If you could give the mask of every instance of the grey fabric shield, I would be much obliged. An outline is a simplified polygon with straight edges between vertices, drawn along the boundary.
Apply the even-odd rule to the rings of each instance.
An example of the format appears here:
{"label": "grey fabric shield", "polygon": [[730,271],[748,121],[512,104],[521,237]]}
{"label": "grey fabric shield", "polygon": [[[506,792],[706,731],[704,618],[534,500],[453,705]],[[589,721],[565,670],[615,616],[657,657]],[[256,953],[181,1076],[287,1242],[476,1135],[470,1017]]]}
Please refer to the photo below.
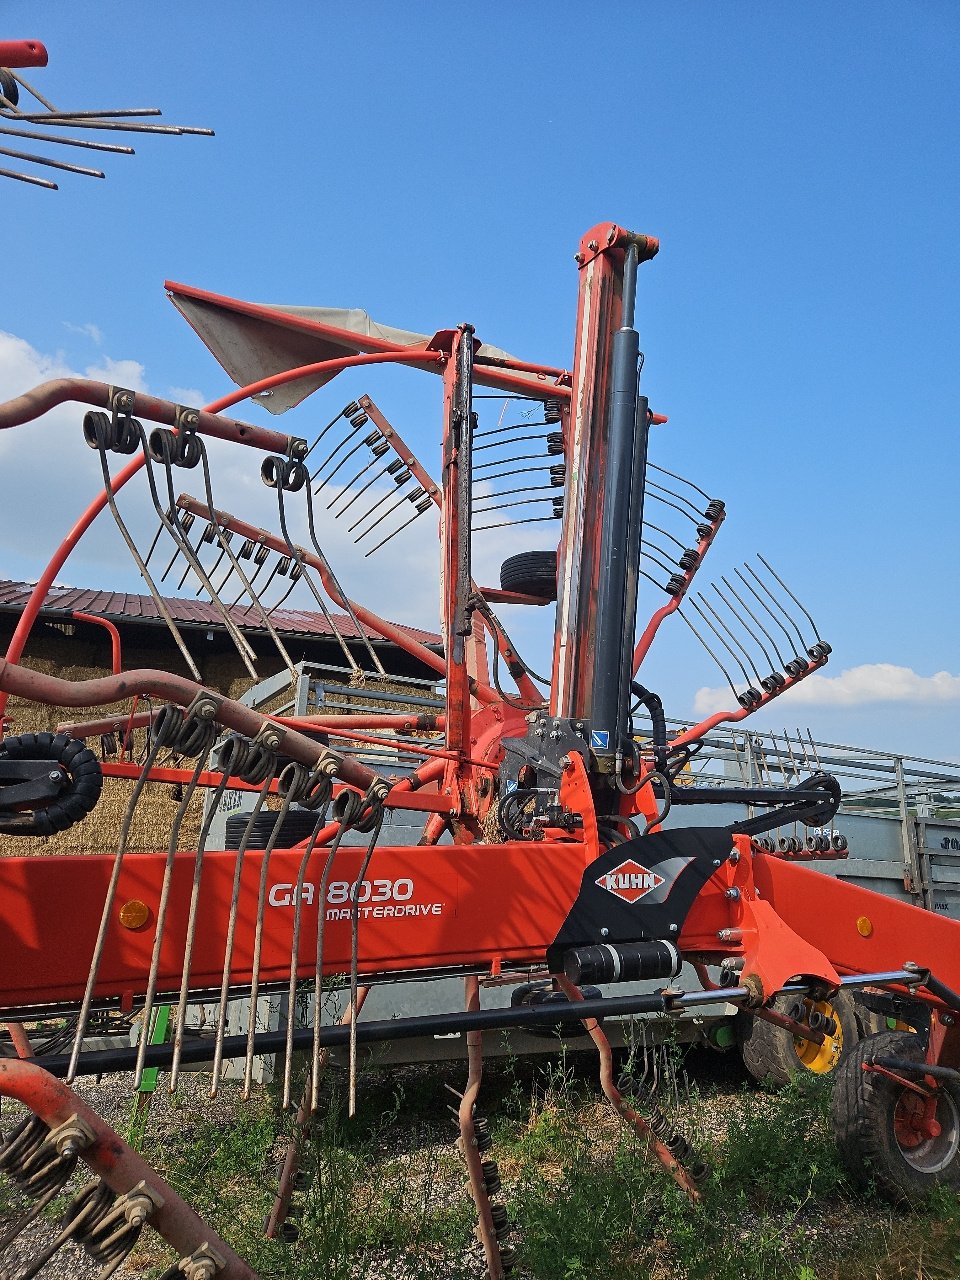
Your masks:
{"label": "grey fabric shield", "polygon": [[[292,368],[377,349],[382,341],[402,347],[424,348],[433,336],[379,324],[360,308],[342,309],[266,304],[266,309],[276,314],[276,322],[261,315],[247,315],[223,303],[187,296],[171,288],[167,295],[235,383],[241,387]],[[278,387],[256,401],[275,415],[293,408],[337,375],[327,374]],[[534,374],[512,372],[512,377],[530,382],[531,394],[547,398],[551,387]],[[307,331],[284,322],[286,317],[339,330],[336,335]],[[504,350],[485,344],[478,349],[478,358],[511,359]],[[486,385],[498,386],[496,372],[476,368],[475,380]],[[437,366],[423,366],[438,374]]]}

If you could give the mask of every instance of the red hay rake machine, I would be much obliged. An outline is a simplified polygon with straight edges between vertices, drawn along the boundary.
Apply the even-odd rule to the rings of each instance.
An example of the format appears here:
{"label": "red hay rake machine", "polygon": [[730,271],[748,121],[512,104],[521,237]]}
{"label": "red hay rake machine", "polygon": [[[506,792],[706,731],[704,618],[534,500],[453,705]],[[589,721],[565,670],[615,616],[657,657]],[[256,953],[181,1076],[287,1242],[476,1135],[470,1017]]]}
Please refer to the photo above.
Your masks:
{"label": "red hay rake machine", "polygon": [[[831,650],[798,600],[763,557],[703,592],[693,584],[724,519],[724,503],[647,459],[649,431],[659,418],[638,389],[642,364],[635,315],[639,269],[658,253],[657,240],[604,222],[581,240],[573,370],[537,366],[480,343],[469,324],[423,336],[377,325],[364,313],[261,307],[170,283],[169,295],[241,388],[201,411],[92,381],[50,382],[0,406],[0,427],[31,429],[57,403],[80,401],[84,441],[100,458],[104,486],[50,559],[0,668],[0,714],[9,695],[82,712],[137,698],[135,710],[6,737],[0,745],[0,831],[21,837],[25,854],[0,863],[0,1006],[21,1056],[0,1059],[0,1092],[31,1112],[0,1146],[0,1166],[24,1204],[0,1240],[12,1276],[35,1276],[58,1249],[82,1245],[110,1276],[149,1223],[182,1257],[165,1275],[236,1280],[255,1274],[73,1091],[81,1075],[163,1068],[173,1089],[186,1064],[209,1062],[215,1093],[224,1063],[239,1060],[248,1094],[256,1056],[280,1055],[283,1104],[309,1123],[330,1048],[349,1045],[352,1094],[358,1045],[453,1031],[466,1036],[467,1076],[457,1117],[488,1275],[500,1280],[516,1263],[489,1129],[479,1112],[485,1030],[580,1023],[594,1042],[605,1098],[694,1201],[710,1170],[637,1081],[618,1077],[602,1019],[729,1003],[829,1055],[844,1002],[858,989],[915,1029],[865,1038],[838,1068],[834,1107],[838,1140],[849,1167],[900,1200],[960,1178],[960,927],[955,923],[800,865],[835,853],[816,838],[775,842],[769,834],[787,825],[828,826],[842,798],[835,778],[816,771],[786,787],[699,787],[680,775],[711,728],[747,717],[823,667]],[[177,561],[197,579],[254,676],[244,625],[268,632],[293,676],[267,597],[302,583],[337,635],[355,687],[375,688],[385,673],[368,635],[386,638],[437,674],[443,712],[269,716],[205,687],[158,587]],[[19,664],[47,590],[96,516],[108,507],[192,677],[137,669],[75,684]],[[348,404],[310,441],[233,419],[226,411],[249,396],[282,413],[348,368],[389,363],[420,368],[442,380],[442,447],[436,480],[369,395]],[[442,655],[346,593],[322,544],[335,519],[368,556],[423,516],[440,520]],[[670,737],[659,698],[640,682],[644,660],[661,626],[676,613],[716,661],[731,688],[730,709]],[[237,517],[216,501],[206,440],[253,452],[278,511],[273,531]],[[30,851],[29,843],[95,814],[104,776],[134,782],[117,848],[69,858]],[[359,1017],[367,989],[381,982],[434,975],[463,976],[463,1009],[381,1022]],[[230,849],[179,846],[184,813],[198,788],[255,793],[244,836]],[[543,680],[521,659],[494,609],[503,604],[549,605],[557,601],[552,670]],[[176,1008],[170,1043],[95,1050],[86,1043],[91,1016],[104,1009],[139,1010],[145,1029],[161,1001]],[[498,588],[474,580],[474,542],[488,530],[554,524],[556,550],[518,551],[504,562]],[[128,852],[131,816],[150,786],[175,780],[183,787],[166,850]],[[305,1023],[228,1035],[228,1005],[273,991],[308,999]],[[93,1178],[71,1201],[57,1237],[30,1254],[31,1226],[81,1163]],[[754,814],[731,825],[662,827],[670,808],[735,802]],[[75,1019],[67,1051],[36,1057],[22,1025],[54,1014]],[[145,552],[122,517],[116,495],[135,481],[158,523]],[[146,736],[144,760],[100,758],[87,744],[117,726]],[[383,776],[358,757],[361,746],[389,749],[399,736],[419,762],[404,776]],[[379,839],[387,811],[422,814],[420,843],[394,848]],[[186,1036],[187,1006],[200,1000],[217,1007],[214,1036]],[[279,834],[293,807],[312,813],[312,834],[289,848]],[[483,981],[519,984],[512,1008],[481,1008]],[[254,848],[249,833],[271,795],[281,814],[264,848]],[[344,1019],[325,1022],[324,982],[350,990]],[[658,591],[658,608],[637,628],[640,579]],[[269,1230],[281,1229],[296,1157],[291,1155]],[[616,995],[617,984],[662,980],[656,992]],[[695,965],[701,990],[677,986],[682,962]],[[649,713],[651,734],[638,740],[633,716]]]}

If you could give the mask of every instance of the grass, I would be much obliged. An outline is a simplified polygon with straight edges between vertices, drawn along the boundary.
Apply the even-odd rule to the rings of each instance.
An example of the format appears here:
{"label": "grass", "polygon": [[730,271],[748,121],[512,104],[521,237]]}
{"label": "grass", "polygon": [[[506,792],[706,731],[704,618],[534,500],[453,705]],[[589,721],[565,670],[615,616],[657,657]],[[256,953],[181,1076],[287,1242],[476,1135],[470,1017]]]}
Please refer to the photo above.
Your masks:
{"label": "grass", "polygon": [[[698,1051],[689,1072],[669,1053],[659,1058],[661,1102],[716,1169],[695,1207],[646,1155],[642,1144],[614,1115],[599,1093],[590,1056],[523,1062],[505,1060],[487,1068],[481,1110],[489,1117],[509,1215],[519,1226],[510,1240],[519,1254],[515,1280],[882,1280],[956,1280],[960,1275],[960,1211],[956,1196],[942,1194],[913,1215],[893,1210],[876,1199],[855,1198],[845,1185],[828,1123],[829,1085],[808,1076],[772,1096],[751,1087],[734,1061]],[[462,1083],[463,1069],[441,1068],[372,1072],[361,1078],[358,1115],[348,1121],[340,1074],[332,1071],[324,1087],[323,1109],[300,1153],[311,1185],[297,1196],[300,1239],[293,1245],[263,1240],[262,1226],[272,1204],[289,1119],[279,1114],[266,1091],[212,1125],[199,1102],[186,1097],[161,1105],[139,1140],[145,1157],[264,1277],[417,1280],[474,1280],[483,1275],[482,1257],[473,1237],[473,1214],[444,1085]],[[143,1252],[137,1274],[156,1274],[170,1259]]]}

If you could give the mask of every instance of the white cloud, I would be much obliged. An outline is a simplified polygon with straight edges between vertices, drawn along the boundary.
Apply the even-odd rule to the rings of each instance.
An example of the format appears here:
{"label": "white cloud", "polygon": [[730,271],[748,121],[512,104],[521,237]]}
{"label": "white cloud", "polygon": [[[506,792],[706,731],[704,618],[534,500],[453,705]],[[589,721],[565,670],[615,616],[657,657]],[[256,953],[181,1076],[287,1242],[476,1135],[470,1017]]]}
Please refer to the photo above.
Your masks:
{"label": "white cloud", "polygon": [[[960,701],[960,676],[941,671],[929,676],[919,675],[910,668],[890,663],[872,663],[849,668],[832,677],[817,673],[808,677],[785,695],[793,706],[847,707],[895,703],[933,706]],[[698,690],[694,699],[694,712],[700,717],[731,708],[733,701],[729,688],[704,688]]]}
{"label": "white cloud", "polygon": [[164,394],[166,398],[186,407],[201,409],[212,399],[197,388],[174,386],[170,385],[166,390]]}
{"label": "white cloud", "polygon": [[103,334],[99,327],[93,323],[89,323],[78,325],[67,321],[63,321],[64,327],[70,331],[90,339],[98,346],[102,345],[103,339]]}
{"label": "white cloud", "polygon": [[99,365],[88,367],[85,371],[85,376],[91,379],[105,382],[113,386],[118,386],[135,391],[147,392],[148,388],[145,378],[145,370],[143,365],[136,361],[127,359],[117,360],[105,357]]}

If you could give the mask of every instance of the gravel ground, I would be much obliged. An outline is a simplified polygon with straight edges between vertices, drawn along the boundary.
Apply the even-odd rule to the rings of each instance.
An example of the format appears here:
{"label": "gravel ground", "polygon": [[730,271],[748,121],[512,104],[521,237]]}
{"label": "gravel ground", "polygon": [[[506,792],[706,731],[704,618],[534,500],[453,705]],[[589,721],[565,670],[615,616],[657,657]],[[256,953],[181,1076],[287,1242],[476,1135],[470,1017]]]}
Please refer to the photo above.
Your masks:
{"label": "gravel ground", "polygon": [[[431,1212],[465,1205],[464,1170],[454,1154],[455,1126],[445,1107],[454,1100],[440,1087],[442,1082],[461,1083],[464,1070],[446,1065],[438,1068],[401,1068],[372,1077],[367,1096],[389,1111],[390,1088],[399,1083],[407,1099],[419,1095],[419,1104],[404,1110],[375,1138],[371,1155],[380,1176],[399,1178],[404,1204],[413,1211],[428,1204]],[[697,1077],[705,1076],[703,1094],[689,1100],[681,1090],[664,1089],[666,1100],[689,1135],[699,1143],[712,1142],[722,1150],[730,1120],[748,1107],[767,1106],[762,1095],[744,1092],[744,1073],[732,1056],[724,1059],[703,1052],[695,1056]],[[177,1097],[172,1100],[161,1082],[153,1098],[146,1135],[172,1150],[178,1141],[203,1143],[203,1134],[231,1126],[242,1106],[235,1087],[225,1086],[216,1101],[208,1098],[209,1078],[198,1073],[184,1073]],[[809,1206],[795,1211],[742,1217],[738,1229],[745,1246],[755,1231],[781,1230],[799,1244],[822,1244],[831,1256],[839,1256],[871,1223],[871,1213],[845,1203]],[[123,1136],[128,1132],[133,1103],[129,1075],[79,1081],[76,1092]],[[537,1095],[535,1069],[523,1062],[509,1072],[492,1066],[484,1083],[485,1113],[492,1114],[511,1097]],[[596,1153],[617,1148],[618,1121],[599,1096],[592,1103],[588,1091],[576,1111]],[[40,1219],[4,1252],[0,1280],[17,1277],[27,1262],[57,1234],[55,1221]],[[352,1272],[353,1280],[424,1280],[424,1262],[406,1264],[393,1253],[379,1258],[367,1254]],[[50,1280],[94,1280],[100,1267],[71,1245],[59,1251],[40,1274]],[[432,1255],[432,1274],[440,1280],[452,1275],[483,1277],[482,1253],[475,1244],[457,1258]],[[126,1280],[170,1260],[156,1246],[156,1237],[148,1231],[133,1258],[113,1274]],[[279,1138],[260,1160],[258,1191],[274,1189],[286,1143]],[[516,1156],[497,1153],[508,1204],[520,1166]],[[23,1113],[5,1103],[1,1127],[6,1133]],[[11,1224],[9,1196],[0,1189],[0,1226]],[[651,1280],[676,1280],[666,1262],[663,1269],[651,1268]],[[543,1177],[559,1179],[564,1170],[543,1160]],[[76,1174],[67,1191],[73,1192],[86,1180],[85,1172]],[[287,1269],[281,1261],[269,1274],[281,1276]]]}

